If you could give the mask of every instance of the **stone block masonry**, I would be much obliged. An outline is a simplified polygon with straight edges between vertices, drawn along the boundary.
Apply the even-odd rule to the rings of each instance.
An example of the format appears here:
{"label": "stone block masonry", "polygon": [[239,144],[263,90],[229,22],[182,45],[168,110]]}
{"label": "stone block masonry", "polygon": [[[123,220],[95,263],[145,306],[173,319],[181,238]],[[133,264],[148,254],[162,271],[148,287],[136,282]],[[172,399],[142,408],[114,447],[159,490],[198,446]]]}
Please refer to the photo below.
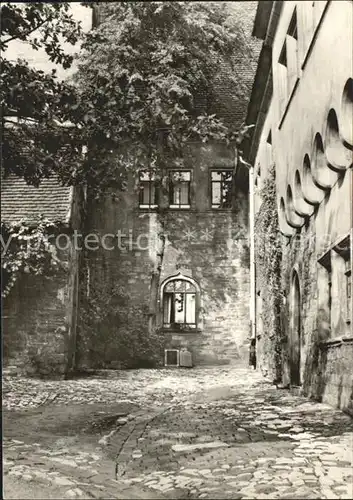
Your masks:
{"label": "stone block masonry", "polygon": [[[128,297],[121,313],[112,316],[110,324],[105,318],[103,328],[98,325],[93,338],[89,333],[90,328],[80,328],[80,336],[78,344],[80,364],[87,367],[107,368],[119,365],[119,359],[123,356],[117,337],[133,337],[139,329],[142,337],[147,337],[148,314],[150,298],[152,272],[157,259],[156,236],[160,229],[167,238],[161,265],[160,285],[168,278],[181,274],[194,280],[200,288],[199,320],[195,331],[182,331],[163,328],[163,304],[159,289],[156,319],[157,329],[164,348],[176,348],[187,347],[192,352],[194,364],[217,364],[243,360],[247,355],[249,328],[248,304],[249,296],[249,253],[247,237],[247,199],[242,186],[235,186],[233,208],[223,210],[211,209],[210,169],[234,169],[234,151],[216,145],[192,145],[185,155],[185,167],[192,172],[190,207],[185,209],[168,209],[163,213],[139,208],[136,179],[131,177],[126,191],[116,200],[108,196],[100,202],[92,202],[88,219],[89,231],[97,231],[100,236],[108,233],[117,234],[119,230],[127,236],[122,241],[127,248],[118,247],[113,237],[111,250],[101,248],[86,254],[86,264],[89,268],[89,287],[92,292],[102,289],[101,296],[117,286],[122,288]],[[80,291],[87,296],[87,283],[82,282]],[[141,234],[140,246],[136,243]],[[162,351],[160,361],[164,360]]]}
{"label": "stone block masonry", "polygon": [[68,326],[66,304],[68,291],[66,275],[51,281],[40,276],[22,276],[12,291],[11,301],[6,301],[3,313],[3,325],[6,332],[4,339],[4,355],[6,362],[17,367],[19,371],[23,371],[29,375],[33,374],[46,375],[64,375],[67,366],[68,348],[67,342]]}
{"label": "stone block masonry", "polygon": [[52,276],[36,276],[23,273],[19,276],[8,298],[4,299],[2,315],[3,325],[5,334],[3,339],[4,357],[5,364],[14,367],[17,372],[35,376],[52,377],[64,377],[71,368],[70,361],[74,355],[75,343],[75,333],[72,319],[75,315],[75,295],[77,291],[77,277],[78,267],[77,252],[71,250],[60,252],[60,258],[67,263],[67,267]]}

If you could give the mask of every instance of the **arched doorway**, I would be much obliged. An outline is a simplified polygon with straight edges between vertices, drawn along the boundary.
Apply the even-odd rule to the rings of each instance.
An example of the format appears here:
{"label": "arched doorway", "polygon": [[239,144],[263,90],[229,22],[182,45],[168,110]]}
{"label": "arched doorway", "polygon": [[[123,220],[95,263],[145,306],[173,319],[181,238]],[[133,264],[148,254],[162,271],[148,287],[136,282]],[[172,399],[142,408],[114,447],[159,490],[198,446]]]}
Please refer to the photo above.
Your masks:
{"label": "arched doorway", "polygon": [[290,358],[290,374],[291,384],[297,386],[301,384],[300,370],[301,360],[301,304],[300,289],[299,278],[297,272],[294,272],[292,280],[292,290],[291,297],[292,295],[291,316],[291,327]]}

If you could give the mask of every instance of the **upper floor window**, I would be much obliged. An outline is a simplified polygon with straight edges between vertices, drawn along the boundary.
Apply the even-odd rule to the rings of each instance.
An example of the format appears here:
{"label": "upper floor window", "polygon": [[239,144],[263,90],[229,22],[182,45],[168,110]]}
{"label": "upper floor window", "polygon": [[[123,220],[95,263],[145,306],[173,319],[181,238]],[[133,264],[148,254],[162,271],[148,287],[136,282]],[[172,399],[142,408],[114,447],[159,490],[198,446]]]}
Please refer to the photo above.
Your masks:
{"label": "upper floor window", "polygon": [[190,195],[191,175],[191,171],[171,171],[169,175],[170,175],[169,192],[169,200],[170,208],[190,208]]}
{"label": "upper floor window", "polygon": [[296,81],[299,75],[298,62],[298,39],[297,16],[296,8],[294,11],[278,61],[278,85],[279,99],[282,108],[281,111],[282,112],[294,87]]}
{"label": "upper floor window", "polygon": [[298,67],[298,38],[297,17],[297,13],[295,8],[289,27],[286,39],[287,49],[287,58],[288,80],[288,91],[291,92],[294,86],[296,80],[299,74]]}
{"label": "upper floor window", "polygon": [[344,261],[345,288],[344,294],[345,298],[346,306],[346,321],[349,326],[351,322],[351,317],[352,313],[351,308],[352,281],[351,268],[351,261],[350,257],[351,247],[351,239],[348,234],[344,239],[339,242],[334,248],[335,250],[340,256]]}
{"label": "upper floor window", "polygon": [[327,325],[328,330],[331,330],[332,301],[332,266],[331,251],[327,251],[318,261],[319,263],[325,271],[323,276],[324,282],[321,283],[325,285],[320,288],[320,293],[325,295],[325,300],[322,305],[324,306],[324,312],[326,313]]}
{"label": "upper floor window", "polygon": [[211,171],[211,204],[212,208],[232,208],[232,195],[233,175],[233,171],[229,169],[230,170],[216,171]]}
{"label": "upper floor window", "polygon": [[155,175],[151,172],[140,172],[139,177],[139,208],[156,208],[158,205],[158,191],[155,180]]}
{"label": "upper floor window", "polygon": [[165,284],[163,288],[163,325],[168,328],[176,328],[180,329],[187,328],[196,328],[196,306],[197,290],[195,285],[191,281],[183,279],[172,279]]}

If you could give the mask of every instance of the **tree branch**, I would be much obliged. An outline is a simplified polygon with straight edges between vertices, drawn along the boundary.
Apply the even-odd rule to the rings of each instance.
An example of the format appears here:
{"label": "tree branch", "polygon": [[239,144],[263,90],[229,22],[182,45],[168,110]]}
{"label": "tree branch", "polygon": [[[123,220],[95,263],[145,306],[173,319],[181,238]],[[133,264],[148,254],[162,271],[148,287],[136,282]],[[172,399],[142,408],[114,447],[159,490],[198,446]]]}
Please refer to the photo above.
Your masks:
{"label": "tree branch", "polygon": [[[35,31],[41,27],[46,23],[51,20],[52,20],[52,16],[49,16],[48,18],[44,20],[35,27],[27,32],[22,34],[23,37],[26,38],[30,35]],[[16,39],[21,39],[19,35],[8,38],[8,39],[2,41],[2,45],[6,46],[8,43]]]}

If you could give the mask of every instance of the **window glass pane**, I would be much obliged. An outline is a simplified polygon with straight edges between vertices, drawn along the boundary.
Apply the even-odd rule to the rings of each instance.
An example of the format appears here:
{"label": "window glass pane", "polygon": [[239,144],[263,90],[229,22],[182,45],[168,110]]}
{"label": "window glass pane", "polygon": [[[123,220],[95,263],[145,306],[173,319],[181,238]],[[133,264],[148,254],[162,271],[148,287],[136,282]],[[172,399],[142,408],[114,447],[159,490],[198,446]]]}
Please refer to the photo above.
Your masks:
{"label": "window glass pane", "polygon": [[149,173],[147,172],[140,172],[140,181],[148,181],[149,179]]}
{"label": "window glass pane", "polygon": [[151,182],[149,188],[150,186],[150,204],[154,205],[155,203],[156,205],[156,191],[155,186],[153,182]]}
{"label": "window glass pane", "polygon": [[163,306],[163,323],[166,324],[170,324],[171,322],[171,314],[172,296],[173,298],[172,294],[170,294],[166,293],[165,295],[164,293]]}
{"label": "window glass pane", "polygon": [[177,280],[173,283],[175,283],[175,291],[180,292],[184,292],[186,287],[186,282],[183,280]]}
{"label": "window glass pane", "polygon": [[232,180],[232,171],[226,171],[224,172],[223,173],[223,181],[226,182],[231,182]]}
{"label": "window glass pane", "polygon": [[173,187],[173,194],[172,203],[176,205],[180,205],[180,188],[178,184],[175,184]]}
{"label": "window glass pane", "polygon": [[180,203],[181,205],[185,205],[189,204],[189,183],[182,183],[180,186]]}
{"label": "window glass pane", "polygon": [[175,171],[173,172],[172,173],[172,179],[175,183],[182,182],[189,182],[191,178],[191,175],[189,171]]}
{"label": "window glass pane", "polygon": [[222,176],[221,172],[213,172],[212,171],[211,176],[212,181],[221,181]]}
{"label": "window glass pane", "polygon": [[141,189],[141,203],[144,204],[149,204],[150,198],[150,183],[148,182],[142,182],[140,187]]}
{"label": "window glass pane", "polygon": [[185,281],[185,291],[195,291],[195,287],[192,283]]}
{"label": "window glass pane", "polygon": [[140,187],[139,201],[140,205],[157,205],[157,190],[155,186],[154,175],[152,172],[145,171],[140,173],[140,182],[139,189]]}
{"label": "window glass pane", "polygon": [[185,294],[181,293],[175,293],[174,296],[174,322],[177,323],[185,323],[185,303],[184,305]]}
{"label": "window glass pane", "polygon": [[196,323],[196,317],[195,312],[196,308],[195,306],[196,302],[196,298],[195,294],[187,293],[186,295],[185,293],[186,309],[186,323],[192,323],[190,324]]}
{"label": "window glass pane", "polygon": [[229,184],[224,184],[222,190],[222,206],[226,208],[229,208],[231,205],[231,185]]}
{"label": "window glass pane", "polygon": [[155,176],[153,172],[145,171],[141,172],[140,173],[140,180],[143,181],[153,181],[155,180]]}
{"label": "window glass pane", "polygon": [[212,205],[216,205],[219,206],[221,202],[221,183],[215,182],[213,182],[212,185]]}
{"label": "window glass pane", "polygon": [[189,204],[189,193],[191,176],[191,172],[181,171],[174,171],[170,173],[171,184],[170,187],[170,202],[172,205],[176,205],[180,206]]}
{"label": "window glass pane", "polygon": [[164,287],[165,292],[173,292],[175,289],[175,281],[170,281],[165,287],[165,289]]}

